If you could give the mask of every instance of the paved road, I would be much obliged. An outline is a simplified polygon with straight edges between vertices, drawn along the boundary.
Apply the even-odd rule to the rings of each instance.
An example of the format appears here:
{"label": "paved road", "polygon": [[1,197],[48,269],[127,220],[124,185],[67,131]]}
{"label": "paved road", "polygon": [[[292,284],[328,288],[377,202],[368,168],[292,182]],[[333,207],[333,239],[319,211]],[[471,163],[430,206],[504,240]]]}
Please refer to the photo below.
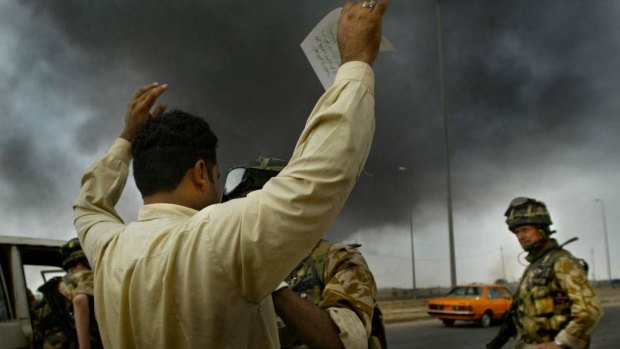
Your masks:
{"label": "paved road", "polygon": [[[438,320],[425,320],[398,324],[392,324],[387,327],[388,345],[389,349],[408,349],[412,348],[423,349],[483,349],[486,343],[490,341],[500,328],[496,325],[489,328],[479,328],[474,323],[458,322],[451,328],[446,327]],[[618,325],[620,321],[620,304],[604,307],[605,315],[594,335],[590,349],[620,349],[620,331]],[[515,348],[513,344],[510,342],[503,347],[509,349]]]}

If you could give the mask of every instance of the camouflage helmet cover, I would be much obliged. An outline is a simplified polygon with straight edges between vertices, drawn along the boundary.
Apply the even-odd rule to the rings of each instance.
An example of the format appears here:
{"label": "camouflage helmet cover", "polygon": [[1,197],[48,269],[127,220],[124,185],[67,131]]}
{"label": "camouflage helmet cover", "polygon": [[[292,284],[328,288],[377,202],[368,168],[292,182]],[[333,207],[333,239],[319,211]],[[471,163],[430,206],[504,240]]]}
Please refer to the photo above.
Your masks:
{"label": "camouflage helmet cover", "polygon": [[62,265],[63,269],[67,270],[74,266],[77,263],[83,260],[86,260],[86,256],[81,248],[81,245],[78,238],[73,238],[62,245],[60,250],[62,258]]}
{"label": "camouflage helmet cover", "polygon": [[[518,227],[524,225],[531,225],[548,228],[552,223],[549,213],[545,204],[532,198],[524,197],[518,197],[513,199],[505,213],[506,223],[511,231],[514,231]],[[549,231],[549,233],[553,233],[553,231]]]}
{"label": "camouflage helmet cover", "polygon": [[275,158],[270,158],[259,156],[258,159],[248,164],[247,168],[254,168],[258,169],[274,171],[279,172],[287,165],[287,161]]}

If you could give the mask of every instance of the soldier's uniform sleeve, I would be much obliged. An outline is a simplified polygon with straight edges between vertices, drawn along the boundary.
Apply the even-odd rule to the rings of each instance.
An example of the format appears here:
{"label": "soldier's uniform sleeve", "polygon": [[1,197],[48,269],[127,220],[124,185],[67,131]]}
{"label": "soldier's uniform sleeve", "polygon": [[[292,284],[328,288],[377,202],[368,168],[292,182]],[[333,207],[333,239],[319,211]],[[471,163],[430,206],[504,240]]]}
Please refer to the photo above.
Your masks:
{"label": "soldier's uniform sleeve", "polygon": [[571,348],[586,348],[590,337],[597,325],[603,314],[603,310],[594,290],[588,283],[586,272],[578,261],[568,256],[564,256],[557,259],[554,268],[557,281],[562,289],[566,290],[571,303],[570,314],[571,312],[571,320],[565,328],[559,332],[555,339],[564,345]]}
{"label": "soldier's uniform sleeve", "polygon": [[359,251],[345,245],[336,244],[331,247],[327,258],[325,262],[323,298],[319,305],[323,309],[327,309],[333,321],[340,329],[340,335],[346,348],[366,347],[371,331],[371,323],[376,294],[376,286],[374,278],[365,260]]}
{"label": "soldier's uniform sleeve", "polygon": [[74,296],[78,294],[86,294],[90,296],[94,296],[93,285],[93,271],[84,271],[76,274],[76,286],[74,292]]}
{"label": "soldier's uniform sleeve", "polygon": [[368,336],[363,324],[359,317],[351,310],[347,308],[333,307],[329,307],[327,311],[331,319],[339,329],[339,337],[345,349],[368,349]]}
{"label": "soldier's uniform sleeve", "polygon": [[69,271],[65,276],[62,281],[59,285],[59,289],[60,293],[64,295],[67,300],[72,300],[76,295],[81,294],[86,294],[90,296],[94,296],[93,285],[93,275],[92,271]]}

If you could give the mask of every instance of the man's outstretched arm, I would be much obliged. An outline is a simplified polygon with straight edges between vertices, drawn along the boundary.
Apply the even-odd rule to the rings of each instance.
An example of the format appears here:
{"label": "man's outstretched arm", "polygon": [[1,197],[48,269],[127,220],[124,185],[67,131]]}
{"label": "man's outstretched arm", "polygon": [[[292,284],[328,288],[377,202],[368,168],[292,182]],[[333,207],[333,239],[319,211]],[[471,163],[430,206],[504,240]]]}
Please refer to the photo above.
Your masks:
{"label": "man's outstretched arm", "polygon": [[[214,251],[240,251],[236,253],[221,254],[217,256],[223,266],[230,267],[230,277],[236,283],[247,300],[256,303],[268,296],[272,291],[316,244],[339,213],[361,172],[369,152],[374,131],[374,74],[371,67],[380,43],[381,21],[386,2],[382,0],[374,9],[362,8],[361,3],[344,6],[339,24],[338,38],[341,48],[342,65],[337,74],[334,85],[323,94],[312,111],[300,136],[287,167],[269,181],[261,190],[252,192],[244,199],[234,200],[208,208],[198,216],[209,220],[209,229],[218,236],[212,239]],[[243,222],[231,230],[231,222]]]}
{"label": "man's outstretched arm", "polygon": [[105,155],[91,166],[82,177],[80,193],[74,204],[74,223],[84,251],[92,266],[96,268],[96,261],[103,245],[115,234],[124,229],[124,223],[114,208],[122,193],[128,174],[129,165],[131,158],[130,149],[132,141],[139,127],[145,122],[165,109],[165,105],[159,105],[154,113],[150,112],[156,100],[166,90],[167,86],[154,83],[141,87],[132,98],[127,110],[125,126],[120,136]]}

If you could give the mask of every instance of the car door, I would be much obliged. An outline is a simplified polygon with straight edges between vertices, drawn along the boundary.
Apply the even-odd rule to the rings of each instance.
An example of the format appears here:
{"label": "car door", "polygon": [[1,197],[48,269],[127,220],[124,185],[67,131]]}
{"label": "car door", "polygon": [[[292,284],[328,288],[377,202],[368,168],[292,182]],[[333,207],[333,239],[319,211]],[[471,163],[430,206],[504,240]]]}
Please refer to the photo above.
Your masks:
{"label": "car door", "polygon": [[506,312],[505,300],[503,298],[498,288],[496,287],[488,287],[487,292],[487,301],[489,302],[489,306],[493,313],[493,317],[497,319]]}
{"label": "car door", "polygon": [[26,269],[27,265],[44,266],[47,270],[51,267],[61,267],[61,258],[58,247],[65,241],[17,237],[0,236],[0,348],[26,348],[31,348],[33,333],[31,322],[32,289],[28,288]]}
{"label": "car door", "polygon": [[504,302],[506,311],[508,311],[510,308],[512,304],[513,299],[513,295],[511,291],[508,288],[504,287],[499,288],[499,289],[502,295],[502,298]]}
{"label": "car door", "polygon": [[2,265],[0,269],[0,348],[30,348],[30,343],[24,330],[30,330],[30,324],[29,309],[27,301],[23,279],[23,271],[21,271],[20,258],[19,252],[16,246],[12,246],[0,245],[0,262]]}

